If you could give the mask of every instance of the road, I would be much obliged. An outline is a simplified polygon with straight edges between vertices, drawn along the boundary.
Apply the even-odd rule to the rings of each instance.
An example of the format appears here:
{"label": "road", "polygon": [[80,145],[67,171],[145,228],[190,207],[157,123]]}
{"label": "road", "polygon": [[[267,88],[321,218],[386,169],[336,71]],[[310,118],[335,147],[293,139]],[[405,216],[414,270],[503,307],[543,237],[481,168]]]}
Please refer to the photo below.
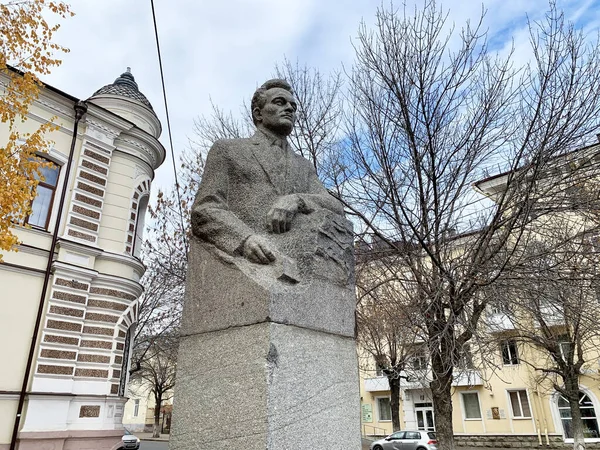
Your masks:
{"label": "road", "polygon": [[[140,450],[168,450],[168,441],[142,441],[141,443]],[[363,450],[368,450],[368,446],[363,440]]]}
{"label": "road", "polygon": [[141,440],[140,450],[168,450],[168,441],[147,441],[143,440],[142,442]]}

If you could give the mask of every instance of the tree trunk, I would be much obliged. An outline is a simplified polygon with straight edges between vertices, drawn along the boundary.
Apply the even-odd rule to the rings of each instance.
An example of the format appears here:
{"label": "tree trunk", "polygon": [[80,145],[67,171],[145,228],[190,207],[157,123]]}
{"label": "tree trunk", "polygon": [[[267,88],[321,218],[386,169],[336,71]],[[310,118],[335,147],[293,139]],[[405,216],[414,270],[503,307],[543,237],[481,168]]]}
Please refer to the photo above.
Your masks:
{"label": "tree trunk", "polygon": [[585,450],[584,431],[584,427],[579,404],[579,373],[568,373],[564,379],[565,385],[565,389],[567,393],[567,398],[569,403],[571,416],[571,431],[574,439],[573,448],[575,450]]}
{"label": "tree trunk", "polygon": [[391,394],[390,404],[392,420],[393,432],[401,430],[399,408],[400,404],[400,378],[397,376],[388,376],[388,380],[390,388]]}
{"label": "tree trunk", "polygon": [[439,442],[437,446],[438,450],[454,450],[454,441],[452,417],[452,400],[451,389],[452,373],[436,374],[434,369],[433,378],[434,378],[430,385],[432,392],[437,441]]}
{"label": "tree trunk", "polygon": [[161,429],[160,424],[160,417],[162,401],[162,393],[157,393],[159,394],[155,394],[156,406],[155,404],[154,415],[153,438],[159,438]]}

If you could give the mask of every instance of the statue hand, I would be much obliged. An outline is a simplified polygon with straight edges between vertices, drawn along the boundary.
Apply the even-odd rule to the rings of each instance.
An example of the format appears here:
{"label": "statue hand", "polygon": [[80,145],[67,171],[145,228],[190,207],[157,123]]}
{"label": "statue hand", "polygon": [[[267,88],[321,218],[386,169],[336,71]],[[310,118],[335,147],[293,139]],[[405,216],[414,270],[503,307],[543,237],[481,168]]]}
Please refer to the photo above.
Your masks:
{"label": "statue hand", "polygon": [[245,242],[243,246],[243,255],[252,262],[263,264],[268,264],[276,260],[275,255],[268,241],[264,238],[258,235],[251,235]]}
{"label": "statue hand", "polygon": [[295,194],[291,194],[285,196],[279,197],[272,206],[267,215],[267,226],[273,233],[280,234],[289,231],[293,219],[298,211],[300,204],[300,198]]}

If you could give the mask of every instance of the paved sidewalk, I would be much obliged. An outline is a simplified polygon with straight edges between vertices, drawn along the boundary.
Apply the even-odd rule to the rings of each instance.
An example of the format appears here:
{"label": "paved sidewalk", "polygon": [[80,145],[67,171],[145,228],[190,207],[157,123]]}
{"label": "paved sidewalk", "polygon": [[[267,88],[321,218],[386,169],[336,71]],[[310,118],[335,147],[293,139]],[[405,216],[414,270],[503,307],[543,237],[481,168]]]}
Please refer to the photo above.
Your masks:
{"label": "paved sidewalk", "polygon": [[140,440],[153,441],[168,441],[170,436],[169,434],[161,434],[159,438],[154,438],[152,437],[152,433],[146,433],[134,432],[136,433],[132,433],[140,439]]}

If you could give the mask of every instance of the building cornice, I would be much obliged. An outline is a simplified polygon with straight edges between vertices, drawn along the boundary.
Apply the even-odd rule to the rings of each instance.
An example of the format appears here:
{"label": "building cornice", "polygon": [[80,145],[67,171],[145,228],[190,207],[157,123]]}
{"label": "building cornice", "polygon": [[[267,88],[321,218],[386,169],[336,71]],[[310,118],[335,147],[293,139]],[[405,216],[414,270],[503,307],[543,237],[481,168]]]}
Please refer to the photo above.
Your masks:
{"label": "building cornice", "polygon": [[53,270],[60,269],[61,273],[64,273],[81,277],[83,275],[90,279],[96,278],[100,273],[96,270],[87,268],[60,261],[54,261],[52,266]]}
{"label": "building cornice", "polygon": [[117,263],[127,265],[131,267],[142,276],[146,269],[142,262],[136,258],[132,257],[109,252],[103,252],[101,255],[97,256],[97,260],[103,260]]}
{"label": "building cornice", "polygon": [[57,244],[59,248],[74,251],[85,254],[90,256],[97,257],[105,251],[97,247],[88,245],[73,241],[62,238],[60,238]]}

